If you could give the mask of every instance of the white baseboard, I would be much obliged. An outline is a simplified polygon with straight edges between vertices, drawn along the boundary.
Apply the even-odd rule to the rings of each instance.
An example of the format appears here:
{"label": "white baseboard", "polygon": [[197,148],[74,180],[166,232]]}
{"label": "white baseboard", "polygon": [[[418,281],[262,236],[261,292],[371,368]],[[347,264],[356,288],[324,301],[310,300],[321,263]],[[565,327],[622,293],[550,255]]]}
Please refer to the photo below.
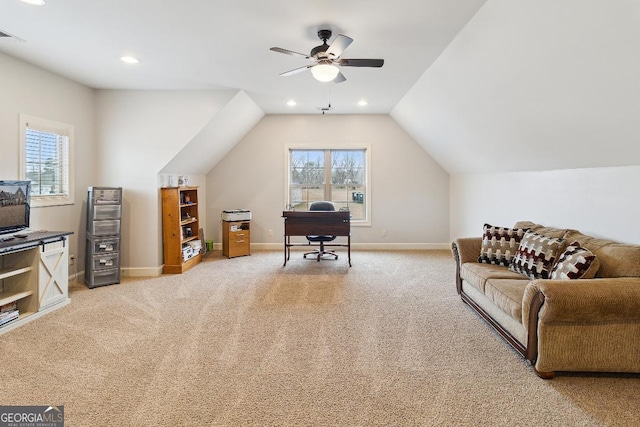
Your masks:
{"label": "white baseboard", "polygon": [[[450,243],[352,243],[351,246],[352,250],[448,250],[452,247]],[[251,250],[284,250],[283,243],[251,243]],[[294,246],[291,250],[302,250],[309,249],[304,246]],[[222,250],[222,244],[214,244],[214,250]]]}
{"label": "white baseboard", "polygon": [[[450,243],[352,243],[352,250],[448,250],[451,248]],[[121,276],[126,277],[156,277],[162,275],[163,265],[157,267],[125,268],[121,268]],[[262,250],[284,250],[282,243],[251,243],[251,250],[259,251]],[[293,246],[291,250],[298,251],[308,250],[307,246]],[[214,244],[214,250],[222,250],[222,244]],[[75,276],[80,277],[84,275],[84,272],[78,272]]]}
{"label": "white baseboard", "polygon": [[129,268],[121,268],[121,276],[128,277],[154,277],[162,275],[163,265],[156,267],[151,267]]}

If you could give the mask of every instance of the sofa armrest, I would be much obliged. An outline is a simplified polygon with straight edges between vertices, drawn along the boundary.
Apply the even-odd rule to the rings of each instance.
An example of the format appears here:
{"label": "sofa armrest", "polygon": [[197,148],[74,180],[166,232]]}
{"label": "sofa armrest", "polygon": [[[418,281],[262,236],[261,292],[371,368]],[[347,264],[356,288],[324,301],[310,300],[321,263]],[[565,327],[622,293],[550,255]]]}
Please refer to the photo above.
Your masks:
{"label": "sofa armrest", "polygon": [[453,240],[452,247],[456,247],[458,252],[459,260],[460,265],[461,265],[467,262],[477,262],[480,255],[481,250],[482,246],[482,237],[467,237],[465,238],[460,238]]}
{"label": "sofa armrest", "polygon": [[461,293],[462,281],[460,274],[461,265],[467,262],[477,262],[479,257],[482,245],[482,237],[468,237],[466,238],[461,238],[455,239],[452,243],[452,251],[456,264],[456,288],[459,295]]}
{"label": "sofa armrest", "polygon": [[[556,354],[547,348],[544,362],[540,362],[538,351],[540,347],[539,341],[543,335],[543,330],[566,326],[570,328],[576,327],[580,334],[592,328],[599,329],[601,325],[618,323],[628,325],[640,323],[640,277],[625,277],[623,278],[604,278],[569,280],[534,280],[527,285],[522,301],[522,321],[528,332],[526,357],[535,367],[537,374],[544,378],[553,378],[553,369],[548,368],[553,365],[553,358],[566,351],[565,349]],[[601,365],[591,365],[583,360],[586,365],[578,370],[599,370]]]}
{"label": "sofa armrest", "polygon": [[599,322],[622,320],[635,321],[640,320],[640,278],[630,277],[623,278],[608,278],[565,280],[533,280],[527,287],[523,298],[522,315],[523,324],[527,325],[531,315],[530,310],[535,300],[542,298],[543,302],[537,315],[538,319],[543,322],[572,323]]}

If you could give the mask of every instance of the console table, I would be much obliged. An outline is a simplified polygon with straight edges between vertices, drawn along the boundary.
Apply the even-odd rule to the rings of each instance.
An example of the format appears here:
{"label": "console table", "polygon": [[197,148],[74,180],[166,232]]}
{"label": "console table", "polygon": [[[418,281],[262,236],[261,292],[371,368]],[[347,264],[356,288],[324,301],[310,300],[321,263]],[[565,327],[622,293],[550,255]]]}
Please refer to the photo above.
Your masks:
{"label": "console table", "polygon": [[12,329],[69,303],[68,292],[68,237],[73,232],[28,232],[25,237],[15,237],[9,240],[0,240],[0,306],[15,304],[19,312],[19,318],[0,326],[0,334]]}
{"label": "console table", "polygon": [[291,236],[323,235],[340,236],[347,236],[347,244],[332,243],[328,242],[323,245],[326,247],[347,247],[349,266],[351,266],[350,247],[350,212],[346,211],[284,211],[282,215],[284,219],[284,267],[290,257],[290,248],[293,246],[310,246],[310,243],[291,243]]}

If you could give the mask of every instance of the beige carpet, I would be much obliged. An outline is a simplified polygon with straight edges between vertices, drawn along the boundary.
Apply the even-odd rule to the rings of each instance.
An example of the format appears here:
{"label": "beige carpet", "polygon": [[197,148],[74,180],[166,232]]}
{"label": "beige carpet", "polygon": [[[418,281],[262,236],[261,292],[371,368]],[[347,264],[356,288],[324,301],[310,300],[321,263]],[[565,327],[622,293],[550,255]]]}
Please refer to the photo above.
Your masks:
{"label": "beige carpet", "polygon": [[348,268],[345,254],[336,261],[305,260],[295,251],[289,264],[282,268],[282,253],[265,251],[229,260],[215,253],[188,273],[143,280],[127,280],[120,284],[90,290],[80,284],[72,287],[71,304],[49,315],[0,336],[0,405],[64,405],[67,426],[443,426],[632,426],[640,420],[640,378],[602,375],[562,375],[551,381],[540,380],[525,361],[483,323],[455,294],[453,261],[448,251],[354,251],[352,268]]}

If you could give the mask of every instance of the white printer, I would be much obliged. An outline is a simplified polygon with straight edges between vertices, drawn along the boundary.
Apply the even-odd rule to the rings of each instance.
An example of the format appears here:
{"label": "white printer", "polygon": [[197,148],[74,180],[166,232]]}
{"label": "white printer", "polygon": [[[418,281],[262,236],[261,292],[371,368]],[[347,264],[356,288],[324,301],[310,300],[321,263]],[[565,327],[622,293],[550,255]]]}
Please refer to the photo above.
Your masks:
{"label": "white printer", "polygon": [[251,220],[251,213],[249,210],[241,209],[235,209],[231,210],[222,210],[221,217],[223,221],[231,222],[234,221],[247,221]]}

